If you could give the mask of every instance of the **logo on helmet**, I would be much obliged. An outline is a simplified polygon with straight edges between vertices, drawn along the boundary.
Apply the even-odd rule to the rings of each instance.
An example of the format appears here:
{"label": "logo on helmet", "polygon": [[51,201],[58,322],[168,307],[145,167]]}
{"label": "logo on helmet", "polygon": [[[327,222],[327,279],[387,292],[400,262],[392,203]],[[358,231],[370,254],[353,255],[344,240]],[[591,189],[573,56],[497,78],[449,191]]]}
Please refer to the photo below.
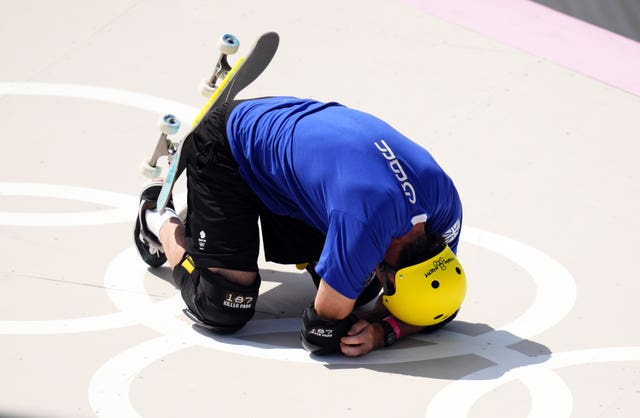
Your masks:
{"label": "logo on helmet", "polygon": [[456,260],[452,257],[448,258],[441,257],[433,261],[433,265],[434,267],[429,269],[428,271],[423,274],[427,278],[438,271],[439,270],[445,270],[447,269],[446,265]]}

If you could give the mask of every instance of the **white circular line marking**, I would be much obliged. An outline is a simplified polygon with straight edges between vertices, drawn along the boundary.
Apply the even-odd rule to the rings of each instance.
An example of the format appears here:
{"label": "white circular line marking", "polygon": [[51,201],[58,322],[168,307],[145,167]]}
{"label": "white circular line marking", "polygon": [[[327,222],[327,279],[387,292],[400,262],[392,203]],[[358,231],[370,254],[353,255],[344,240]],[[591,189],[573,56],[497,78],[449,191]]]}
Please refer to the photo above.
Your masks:
{"label": "white circular line marking", "polygon": [[0,321],[0,335],[49,335],[66,334],[107,330],[135,325],[139,325],[136,319],[126,312],[118,312],[118,313],[88,317],[70,319],[64,320],[46,320],[18,321],[4,320]]}
{"label": "white circular line marking", "polygon": [[140,418],[130,401],[130,388],[134,379],[144,368],[158,359],[166,356],[187,347],[186,343],[173,335],[156,338],[129,348],[113,357],[96,371],[91,380],[88,387],[88,400],[94,412],[101,417],[126,418]]}
{"label": "white circular line marking", "polygon": [[85,85],[48,83],[16,82],[0,83],[0,95],[45,96],[76,98],[91,100],[132,107],[151,112],[155,112],[159,114],[171,113],[178,116],[184,120],[194,120],[198,113],[198,109],[179,102],[165,99],[160,97],[111,88]]}
{"label": "white circular line marking", "polygon": [[[43,226],[52,227],[101,225],[126,222],[133,223],[137,210],[138,198],[130,195],[89,188],[39,183],[0,182],[0,197],[16,196],[21,197],[42,197],[93,203],[106,206],[110,208],[93,211],[65,212],[48,213],[44,212],[0,212],[0,225],[17,226]],[[178,203],[186,202],[186,193],[182,192],[175,197],[176,207],[180,207]]]}
{"label": "white circular line marking", "polygon": [[113,208],[94,211],[89,211],[54,213],[33,212],[33,213],[0,212],[0,225],[23,226],[75,226],[98,225],[125,222],[132,222],[135,216],[138,200],[129,195],[81,187],[63,186],[59,185],[35,183],[0,182],[0,197],[13,196],[32,196],[53,198],[94,203]]}
{"label": "white circular line marking", "polygon": [[[106,269],[105,278],[106,291],[119,309],[117,313],[72,319],[21,321],[0,321],[0,335],[46,335],[91,332],[114,329],[124,327],[142,325],[146,322],[154,323],[153,316],[158,315],[164,319],[163,329],[171,331],[168,327],[167,318],[180,314],[183,303],[179,294],[160,302],[153,302],[149,297],[144,287],[144,276],[148,267],[140,259],[135,248],[131,247],[115,257]],[[140,280],[130,279],[137,276]]]}
{"label": "white circular line marking", "polygon": [[[532,398],[532,413],[528,416],[545,417],[552,416],[557,418],[570,417],[572,408],[572,396],[567,388],[561,388],[564,384],[550,377],[551,370],[564,367],[598,363],[624,361],[640,361],[640,347],[611,347],[607,348],[578,350],[569,352],[553,353],[548,360],[542,363],[525,367],[506,370],[505,366],[500,364],[466,376],[446,386],[433,398],[427,409],[426,418],[436,418],[441,417],[460,418],[467,417],[472,407],[482,396],[507,383],[518,379],[522,380],[529,390],[533,387],[540,396]],[[549,385],[560,394],[548,397],[547,391],[552,389],[543,389],[544,385]]]}
{"label": "white circular line marking", "polygon": [[484,248],[494,252],[516,263],[531,275],[535,282],[537,294],[531,306],[520,316],[500,329],[509,332],[523,339],[534,336],[552,327],[565,318],[575,304],[577,292],[575,282],[570,272],[563,266],[555,260],[537,249],[503,236],[466,226],[462,229],[461,240]]}

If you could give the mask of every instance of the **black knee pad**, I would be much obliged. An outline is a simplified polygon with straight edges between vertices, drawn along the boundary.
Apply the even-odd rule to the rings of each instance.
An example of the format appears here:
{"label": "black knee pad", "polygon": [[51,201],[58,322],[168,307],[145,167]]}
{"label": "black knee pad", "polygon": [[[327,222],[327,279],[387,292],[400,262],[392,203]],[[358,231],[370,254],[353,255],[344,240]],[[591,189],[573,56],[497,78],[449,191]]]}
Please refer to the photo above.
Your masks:
{"label": "black knee pad", "polygon": [[201,270],[195,267],[192,259],[187,256],[174,270],[174,276],[176,283],[180,283],[182,296],[192,314],[213,331],[220,333],[229,333],[234,332],[243,327],[254,315],[261,281],[259,273],[251,286],[243,286],[229,281],[219,274],[205,268]]}

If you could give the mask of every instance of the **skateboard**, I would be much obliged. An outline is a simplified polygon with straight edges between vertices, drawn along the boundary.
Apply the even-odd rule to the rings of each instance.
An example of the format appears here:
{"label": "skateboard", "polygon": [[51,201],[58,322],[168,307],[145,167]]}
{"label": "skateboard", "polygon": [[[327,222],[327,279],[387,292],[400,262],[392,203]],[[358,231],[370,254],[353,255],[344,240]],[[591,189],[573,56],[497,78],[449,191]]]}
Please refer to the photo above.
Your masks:
{"label": "skateboard", "polygon": [[161,177],[162,167],[158,165],[158,160],[166,155],[169,165],[164,184],[157,200],[157,209],[162,210],[166,207],[176,181],[184,170],[186,162],[182,152],[183,146],[209,109],[221,105],[234,99],[238,93],[259,77],[269,64],[276,53],[279,43],[279,35],[274,32],[268,32],[259,37],[245,58],[239,58],[232,67],[228,61],[228,56],[236,53],[239,48],[239,41],[234,35],[224,34],[218,41],[219,57],[212,75],[200,84],[200,93],[210,98],[193,121],[191,128],[180,141],[175,142],[169,138],[179,132],[180,122],[176,116],[169,114],[162,116],[160,123],[161,134],[151,157],[145,159],[141,165],[140,170],[146,177],[153,178]]}

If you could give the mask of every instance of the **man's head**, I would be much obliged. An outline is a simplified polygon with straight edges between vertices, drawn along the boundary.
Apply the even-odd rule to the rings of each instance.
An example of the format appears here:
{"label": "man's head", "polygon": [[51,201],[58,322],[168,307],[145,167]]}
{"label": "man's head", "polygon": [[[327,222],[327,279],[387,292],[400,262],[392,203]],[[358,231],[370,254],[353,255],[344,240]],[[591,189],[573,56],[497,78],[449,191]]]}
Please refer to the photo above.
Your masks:
{"label": "man's head", "polygon": [[384,288],[383,303],[393,315],[404,322],[418,326],[434,325],[445,321],[458,311],[466,294],[466,276],[459,261],[440,235],[431,231],[426,222],[422,233],[418,233],[417,237],[403,245],[393,265],[383,262],[379,267],[379,276],[383,281]]}

